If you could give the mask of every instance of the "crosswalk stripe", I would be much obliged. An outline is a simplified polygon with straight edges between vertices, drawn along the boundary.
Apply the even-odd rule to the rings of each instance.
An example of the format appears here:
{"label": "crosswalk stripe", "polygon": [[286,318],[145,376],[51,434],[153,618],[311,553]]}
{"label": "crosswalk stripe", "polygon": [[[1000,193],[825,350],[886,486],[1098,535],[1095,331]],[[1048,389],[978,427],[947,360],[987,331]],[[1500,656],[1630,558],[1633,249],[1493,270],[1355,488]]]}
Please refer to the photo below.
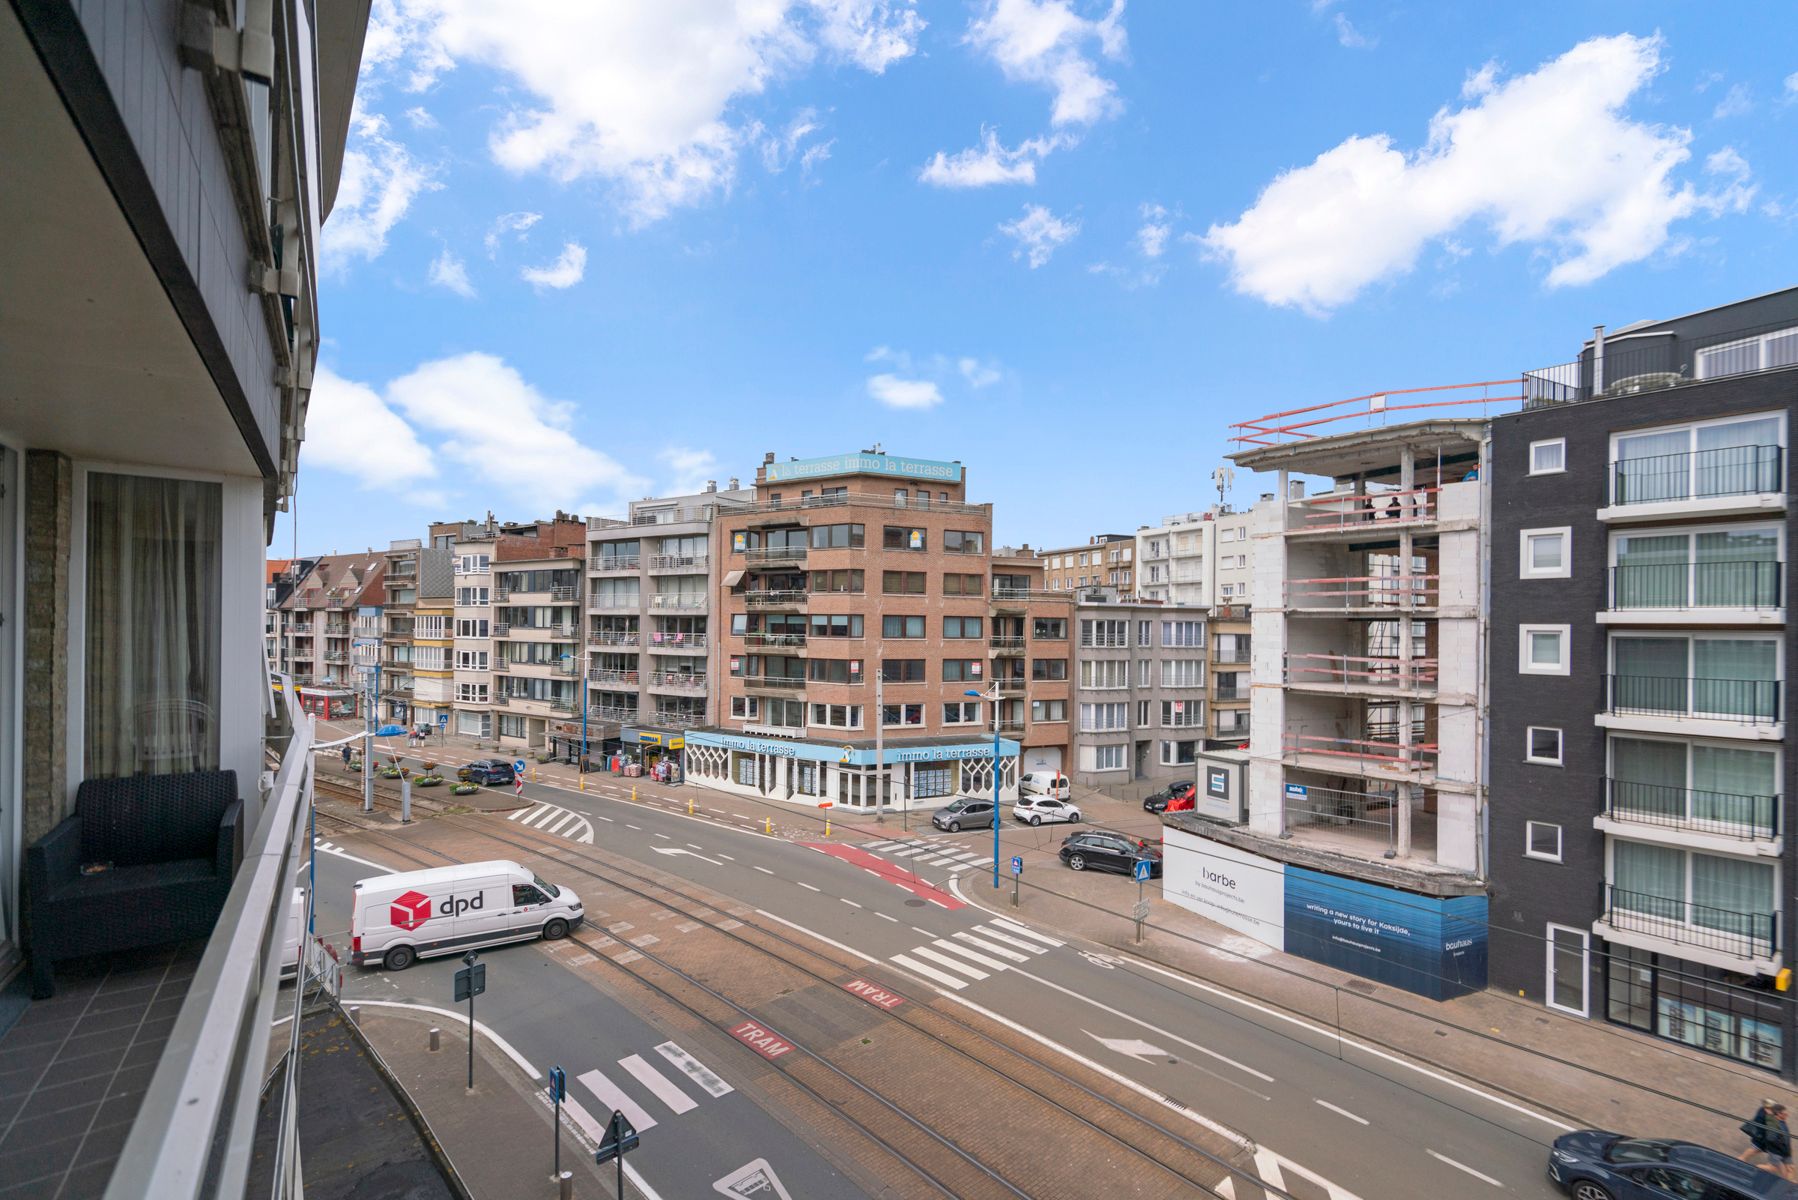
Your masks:
{"label": "crosswalk stripe", "polygon": [[577,1077],[600,1101],[606,1109],[623,1112],[639,1132],[657,1124],[656,1119],[595,1068]]}
{"label": "crosswalk stripe", "polygon": [[734,1089],[713,1071],[705,1066],[676,1043],[670,1041],[655,1046],[656,1051],[714,1098],[720,1098]]}
{"label": "crosswalk stripe", "polygon": [[551,822],[547,822],[541,827],[544,831],[554,834],[560,834],[570,825],[578,821],[578,815],[569,811]]}
{"label": "crosswalk stripe", "polygon": [[874,842],[864,843],[861,848],[865,850],[879,850],[889,848],[899,843],[888,840],[883,840]]}
{"label": "crosswalk stripe", "polygon": [[926,978],[932,979],[946,986],[959,990],[966,986],[966,981],[954,977],[930,967],[924,965],[904,955],[893,955],[890,961],[902,967]]}
{"label": "crosswalk stripe", "polygon": [[889,852],[896,856],[906,857],[926,852],[929,848],[928,846],[917,844],[896,847]]}
{"label": "crosswalk stripe", "polygon": [[1023,949],[1035,954],[1045,953],[1047,948],[1031,942],[1022,940],[991,928],[989,924],[975,927],[984,936],[991,937],[1003,943]]}
{"label": "crosswalk stripe", "polygon": [[977,980],[988,978],[990,973],[925,947],[917,947],[911,952]]}
{"label": "crosswalk stripe", "polygon": [[506,819],[510,821],[516,821],[522,816],[526,814],[527,810],[519,809],[508,813]]}
{"label": "crosswalk stripe", "polygon": [[943,852],[945,857],[956,859],[961,859],[971,861],[980,861],[984,856],[963,850],[956,850]]}
{"label": "crosswalk stripe", "polygon": [[965,862],[954,864],[949,868],[951,873],[955,873],[979,866],[984,866],[988,864],[977,862]]}
{"label": "crosswalk stripe", "polygon": [[954,938],[979,947],[1002,958],[1016,962],[1029,962],[1028,957],[967,933],[958,931],[950,935]]}
{"label": "crosswalk stripe", "polygon": [[990,967],[994,970],[1003,970],[1007,968],[1007,964],[999,960],[980,953],[974,950],[947,940],[938,940],[932,944],[945,951],[957,954]]}
{"label": "crosswalk stripe", "polygon": [[1002,917],[992,919],[991,923],[1003,930],[1038,940],[1052,947],[1062,947],[1065,943],[1037,932],[1020,924]]}
{"label": "crosswalk stripe", "polygon": [[917,855],[912,862],[936,866],[946,866],[956,861],[951,858],[932,853]]}
{"label": "crosswalk stripe", "polygon": [[619,1064],[654,1094],[678,1116],[697,1107],[697,1102],[692,1099],[639,1055],[634,1054],[619,1060]]}
{"label": "crosswalk stripe", "polygon": [[524,819],[524,824],[534,827],[540,826],[555,815],[559,811],[552,806],[542,805],[536,812],[529,815]]}

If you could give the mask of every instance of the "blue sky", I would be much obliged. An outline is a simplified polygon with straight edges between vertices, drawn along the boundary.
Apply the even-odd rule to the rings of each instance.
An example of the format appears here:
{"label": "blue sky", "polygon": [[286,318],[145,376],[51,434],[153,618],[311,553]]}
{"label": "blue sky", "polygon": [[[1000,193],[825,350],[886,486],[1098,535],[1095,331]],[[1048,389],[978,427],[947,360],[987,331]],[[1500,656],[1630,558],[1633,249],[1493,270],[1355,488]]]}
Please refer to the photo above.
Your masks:
{"label": "blue sky", "polygon": [[621,513],[625,499],[753,473],[764,451],[802,457],[867,447],[967,463],[971,498],[995,502],[998,540],[1061,544],[1207,506],[1231,421],[1367,392],[1505,377],[1572,357],[1592,326],[1674,315],[1798,283],[1798,56],[1785,3],[1420,5],[1357,0],[1278,0],[1240,5],[1059,0],[620,0],[376,0],[342,190],[321,246],[325,345],[311,402],[296,518],[282,517],[270,553],[344,551],[422,534],[432,519]]}

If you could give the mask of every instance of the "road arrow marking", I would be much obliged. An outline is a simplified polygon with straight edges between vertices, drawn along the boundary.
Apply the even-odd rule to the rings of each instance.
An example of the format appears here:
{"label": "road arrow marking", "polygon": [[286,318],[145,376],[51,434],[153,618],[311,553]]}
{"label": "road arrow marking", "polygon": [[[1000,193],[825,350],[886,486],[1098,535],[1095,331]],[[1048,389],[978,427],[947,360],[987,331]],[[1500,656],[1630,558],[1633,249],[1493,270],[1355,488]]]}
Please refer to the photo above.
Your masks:
{"label": "road arrow marking", "polygon": [[1089,1031],[1082,1031],[1109,1049],[1144,1062],[1156,1057],[1165,1059],[1170,1057],[1167,1051],[1138,1039],[1115,1039],[1102,1037]]}
{"label": "road arrow marking", "polygon": [[715,865],[723,865],[720,860],[708,857],[683,848],[676,848],[654,847],[654,852],[665,855],[682,855],[697,858]]}

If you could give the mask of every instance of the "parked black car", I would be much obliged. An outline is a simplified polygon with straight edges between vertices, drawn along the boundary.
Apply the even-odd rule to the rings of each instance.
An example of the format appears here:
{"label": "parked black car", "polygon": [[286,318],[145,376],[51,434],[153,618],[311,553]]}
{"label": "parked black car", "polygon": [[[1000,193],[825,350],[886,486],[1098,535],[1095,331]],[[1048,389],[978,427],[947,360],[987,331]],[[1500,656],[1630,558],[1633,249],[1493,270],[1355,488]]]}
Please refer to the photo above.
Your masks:
{"label": "parked black car", "polygon": [[964,828],[990,828],[994,822],[994,805],[990,799],[974,799],[964,798],[957,800],[932,815],[931,822],[937,829],[958,832]]}
{"label": "parked black car", "polygon": [[515,778],[515,772],[511,762],[490,759],[474,761],[457,769],[457,779],[464,781],[489,786],[513,783]]}
{"label": "parked black car", "polygon": [[1548,1164],[1548,1177],[1575,1200],[1792,1200],[1798,1197],[1798,1186],[1724,1153],[1689,1142],[1661,1139],[1633,1139],[1602,1130],[1581,1130],[1563,1135],[1554,1141]]}
{"label": "parked black car", "polygon": [[1128,875],[1133,875],[1136,861],[1148,860],[1151,878],[1159,878],[1162,873],[1162,853],[1158,847],[1127,835],[1101,830],[1091,830],[1074,834],[1065,839],[1059,851],[1059,858],[1070,868],[1077,871],[1089,869],[1114,871]]}
{"label": "parked black car", "polygon": [[1177,798],[1186,799],[1195,791],[1196,785],[1193,780],[1171,782],[1143,799],[1143,810],[1153,813],[1160,813],[1166,810],[1170,802]]}

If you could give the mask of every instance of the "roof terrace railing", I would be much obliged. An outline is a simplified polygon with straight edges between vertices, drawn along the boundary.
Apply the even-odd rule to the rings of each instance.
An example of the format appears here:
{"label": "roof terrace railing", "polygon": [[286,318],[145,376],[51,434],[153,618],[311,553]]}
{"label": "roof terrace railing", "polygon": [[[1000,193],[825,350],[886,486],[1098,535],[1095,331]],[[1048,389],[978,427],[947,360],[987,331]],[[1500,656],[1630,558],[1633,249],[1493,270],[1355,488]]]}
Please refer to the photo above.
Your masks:
{"label": "roof terrace railing", "polygon": [[[1368,427],[1381,423],[1391,413],[1434,413],[1443,417],[1475,415],[1470,413],[1440,411],[1478,405],[1482,417],[1509,411],[1525,399],[1518,378],[1505,379],[1384,391],[1282,411],[1230,425],[1232,442],[1240,449],[1279,445],[1323,436],[1318,427],[1344,421],[1363,419]],[[1407,398],[1415,396],[1430,396],[1427,400],[1411,403],[1393,403],[1394,398]],[[1409,416],[1400,420],[1423,419]]]}

